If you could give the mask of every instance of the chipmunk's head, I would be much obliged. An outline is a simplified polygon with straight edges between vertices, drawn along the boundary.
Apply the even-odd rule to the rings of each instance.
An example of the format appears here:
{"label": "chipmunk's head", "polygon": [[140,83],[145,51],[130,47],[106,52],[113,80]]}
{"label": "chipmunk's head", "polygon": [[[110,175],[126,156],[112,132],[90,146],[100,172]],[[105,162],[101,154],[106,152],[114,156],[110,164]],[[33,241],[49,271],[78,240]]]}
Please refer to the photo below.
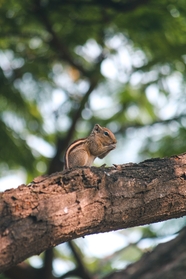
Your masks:
{"label": "chipmunk's head", "polygon": [[115,136],[109,129],[105,127],[101,127],[99,124],[95,124],[95,125],[91,133],[92,134],[96,137],[95,138],[102,142],[103,145],[106,146],[111,144],[115,145],[115,147],[112,148],[115,148],[116,147],[117,140],[116,140]]}

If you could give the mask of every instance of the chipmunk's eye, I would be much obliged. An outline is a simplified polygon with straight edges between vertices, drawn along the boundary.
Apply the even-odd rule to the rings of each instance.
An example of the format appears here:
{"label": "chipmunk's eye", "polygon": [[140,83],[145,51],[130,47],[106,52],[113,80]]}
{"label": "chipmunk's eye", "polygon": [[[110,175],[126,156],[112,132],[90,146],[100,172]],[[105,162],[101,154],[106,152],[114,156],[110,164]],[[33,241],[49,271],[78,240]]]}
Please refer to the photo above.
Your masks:
{"label": "chipmunk's eye", "polygon": [[108,131],[107,133],[105,130],[104,135],[109,136]]}

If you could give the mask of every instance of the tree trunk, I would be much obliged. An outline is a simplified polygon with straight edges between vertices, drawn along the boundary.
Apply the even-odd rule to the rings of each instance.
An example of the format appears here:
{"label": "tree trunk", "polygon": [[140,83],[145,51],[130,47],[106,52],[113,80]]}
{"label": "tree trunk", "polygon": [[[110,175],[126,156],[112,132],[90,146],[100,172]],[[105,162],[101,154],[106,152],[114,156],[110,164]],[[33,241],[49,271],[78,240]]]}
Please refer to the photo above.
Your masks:
{"label": "tree trunk", "polygon": [[15,189],[8,190],[1,194],[0,199],[0,245],[1,249],[0,260],[0,271],[5,270],[22,261],[31,255],[38,254],[47,249],[60,243],[79,237],[90,234],[120,229],[169,219],[182,216],[186,214],[186,154],[163,159],[153,159],[145,161],[139,164],[128,164],[120,166],[108,168],[101,167],[97,168],[93,167],[79,168],[68,170],[48,176],[36,178],[30,185],[22,185]]}

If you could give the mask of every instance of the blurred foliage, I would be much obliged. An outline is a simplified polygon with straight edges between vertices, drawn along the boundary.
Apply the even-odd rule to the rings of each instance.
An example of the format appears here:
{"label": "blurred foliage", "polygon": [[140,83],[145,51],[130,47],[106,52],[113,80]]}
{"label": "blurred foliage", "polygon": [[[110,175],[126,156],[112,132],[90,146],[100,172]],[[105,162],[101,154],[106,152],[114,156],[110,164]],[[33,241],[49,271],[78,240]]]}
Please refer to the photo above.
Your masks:
{"label": "blurred foliage", "polygon": [[[110,1],[106,4],[102,0],[98,5],[97,1],[66,1],[62,3],[58,0],[52,1],[17,1],[12,0],[8,2],[2,1],[0,13],[1,17],[1,25],[5,27],[0,31],[1,67],[0,75],[1,83],[0,106],[0,125],[2,133],[0,140],[1,152],[0,161],[1,165],[0,172],[21,167],[27,171],[30,177],[41,173],[36,167],[38,161],[42,160],[48,165],[48,161],[27,142],[30,135],[38,136],[46,141],[55,149],[54,142],[56,137],[64,137],[74,119],[73,118],[92,80],[96,80],[97,89],[85,104],[85,108],[78,119],[77,128],[73,137],[85,136],[96,122],[114,127],[114,131],[119,137],[126,136],[126,129],[131,126],[138,127],[160,122],[160,132],[157,136],[158,126],[145,131],[146,136],[143,142],[142,154],[146,157],[153,156],[168,156],[185,150],[185,91],[185,64],[186,60],[185,47],[186,40],[184,35],[186,27],[185,15],[186,7],[184,1],[148,1],[148,5],[141,4],[136,1],[133,8],[128,1]],[[174,122],[167,123],[163,122],[167,117],[162,111],[168,102],[173,113],[166,113],[172,118],[177,117]],[[172,90],[171,77],[178,83],[176,90]],[[98,94],[95,102],[103,104],[96,106],[94,99],[94,94]],[[59,102],[55,101],[56,95],[60,95]],[[171,103],[174,98],[176,103],[171,108]],[[113,72],[110,76],[109,70]]]}
{"label": "blurred foliage", "polygon": [[[86,0],[48,0],[30,1],[12,0],[8,1],[0,0],[0,23],[3,27],[0,31],[0,147],[0,173],[2,178],[13,170],[25,170],[28,182],[34,177],[50,170],[56,171],[62,159],[66,147],[73,139],[86,136],[90,131],[95,123],[107,126],[115,133],[118,139],[118,163],[123,162],[125,157],[125,144],[130,143],[131,150],[138,145],[136,160],[152,157],[161,157],[186,152],[186,96],[185,92],[186,72],[185,68],[186,60],[186,1],[151,0],[147,1],[133,0],[106,1]],[[135,260],[139,258],[144,251],[139,245],[140,240],[129,244],[103,261],[92,257],[84,259],[89,270],[98,275],[105,274],[118,267],[118,263]],[[154,239],[159,236],[159,232],[151,226],[139,228],[140,239]],[[55,257],[66,262],[72,261],[72,255],[55,252]],[[117,149],[113,158],[110,154],[108,163],[117,163]],[[172,225],[178,230],[186,223],[184,218],[181,223]],[[169,226],[163,225],[166,233]]]}

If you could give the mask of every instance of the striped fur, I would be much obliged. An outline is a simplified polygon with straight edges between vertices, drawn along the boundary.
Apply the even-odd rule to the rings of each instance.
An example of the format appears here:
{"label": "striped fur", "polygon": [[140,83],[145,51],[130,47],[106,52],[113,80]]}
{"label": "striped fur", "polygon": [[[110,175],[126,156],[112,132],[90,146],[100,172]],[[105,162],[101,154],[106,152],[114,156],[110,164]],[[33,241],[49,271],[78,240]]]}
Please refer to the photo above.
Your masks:
{"label": "striped fur", "polygon": [[69,160],[68,162],[69,154],[72,150],[73,152],[73,149],[80,145],[85,143],[86,142],[86,138],[80,138],[82,139],[75,140],[67,149],[65,153],[64,159],[65,161],[65,169],[68,169],[69,167]]}

